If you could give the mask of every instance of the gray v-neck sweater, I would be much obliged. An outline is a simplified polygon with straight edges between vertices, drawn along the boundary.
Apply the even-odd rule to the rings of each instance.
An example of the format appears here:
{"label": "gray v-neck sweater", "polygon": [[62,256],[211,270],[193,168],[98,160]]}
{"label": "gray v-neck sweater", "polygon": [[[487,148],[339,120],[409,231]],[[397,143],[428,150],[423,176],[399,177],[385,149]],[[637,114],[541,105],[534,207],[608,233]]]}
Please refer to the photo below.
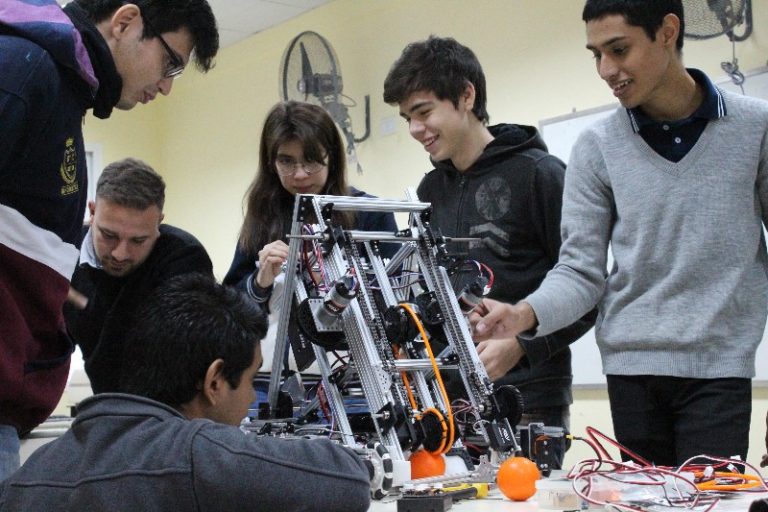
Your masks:
{"label": "gray v-neck sweater", "polygon": [[[626,111],[622,108],[584,131],[575,145],[565,180],[561,233],[563,241],[558,262],[537,291],[525,299],[533,307],[539,322],[538,337],[574,322],[598,303],[600,311],[595,330],[605,374],[628,375],[658,375],[698,378],[753,377],[755,353],[764,331],[768,306],[768,260],[762,226],[768,217],[768,102],[723,92],[729,115],[709,122],[696,144],[678,164],[658,156],[632,128]],[[614,261],[608,276],[605,272],[609,242]]]}

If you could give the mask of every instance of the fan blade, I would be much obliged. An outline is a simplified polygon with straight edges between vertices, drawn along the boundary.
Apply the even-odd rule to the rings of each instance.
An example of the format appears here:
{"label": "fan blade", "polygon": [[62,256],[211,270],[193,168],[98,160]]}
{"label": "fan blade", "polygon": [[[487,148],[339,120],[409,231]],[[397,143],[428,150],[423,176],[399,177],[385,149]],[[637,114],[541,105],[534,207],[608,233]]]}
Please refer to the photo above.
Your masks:
{"label": "fan blade", "polygon": [[317,94],[314,76],[311,64],[304,43],[300,41],[299,47],[301,58],[302,76],[300,81],[301,85],[300,89],[304,94],[304,101],[306,101],[310,95],[315,95]]}
{"label": "fan blade", "polygon": [[311,80],[313,75],[313,71],[311,65],[307,52],[303,42],[300,42],[300,49],[302,68],[302,78],[305,80]]}

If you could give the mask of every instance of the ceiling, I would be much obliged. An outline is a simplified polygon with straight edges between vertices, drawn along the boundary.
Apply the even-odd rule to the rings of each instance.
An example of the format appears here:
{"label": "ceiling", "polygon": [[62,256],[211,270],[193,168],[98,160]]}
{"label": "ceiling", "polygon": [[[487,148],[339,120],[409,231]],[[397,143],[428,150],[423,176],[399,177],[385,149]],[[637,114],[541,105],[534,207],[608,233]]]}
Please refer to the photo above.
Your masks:
{"label": "ceiling", "polygon": [[208,0],[218,21],[221,46],[227,46],[280,23],[327,3],[332,0]]}
{"label": "ceiling", "polygon": [[[283,22],[331,1],[333,0],[208,0],[217,19],[220,35],[220,45],[224,47],[246,38],[256,33],[277,25]],[[70,0],[57,0],[61,5],[65,4]]]}

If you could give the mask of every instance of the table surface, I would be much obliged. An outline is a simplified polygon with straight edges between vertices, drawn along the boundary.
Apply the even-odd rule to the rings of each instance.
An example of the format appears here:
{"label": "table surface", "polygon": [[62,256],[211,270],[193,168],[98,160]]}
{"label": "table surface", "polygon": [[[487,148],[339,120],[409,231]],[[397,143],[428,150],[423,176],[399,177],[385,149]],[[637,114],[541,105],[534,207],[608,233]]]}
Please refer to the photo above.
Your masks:
{"label": "table surface", "polygon": [[[536,500],[536,495],[524,502],[514,502],[507,499],[496,489],[492,489],[487,498],[480,499],[462,500],[454,502],[450,510],[460,512],[527,512],[550,511],[554,509],[540,508]],[[37,428],[29,438],[22,441],[22,462],[25,458],[25,450],[27,455],[41,444],[61,435],[69,426],[71,419],[67,418],[62,420],[49,422]],[[726,498],[722,499],[713,510],[717,512],[746,512],[752,502],[758,499],[768,499],[768,492],[743,492],[729,494]],[[397,512],[397,501],[392,497],[386,497],[382,500],[374,500],[369,508],[370,512]],[[594,506],[588,511],[595,512],[608,510]],[[690,509],[679,508],[663,510],[676,510],[685,511]]]}
{"label": "table surface", "polygon": [[[450,510],[458,512],[538,512],[552,509],[540,508],[536,501],[536,495],[526,502],[514,502],[505,498],[496,491],[492,491],[487,498],[482,499],[462,500],[454,503]],[[768,493],[735,493],[730,497],[720,501],[713,511],[724,512],[746,512],[752,502],[757,499],[768,499]],[[392,512],[397,511],[397,502],[387,498],[381,501],[373,501],[369,511],[374,512]],[[594,512],[608,510],[603,508],[590,508],[589,511]],[[691,509],[678,508],[673,510],[687,511]]]}
{"label": "table surface", "polygon": [[[540,510],[534,499],[524,502],[513,502],[496,493],[493,493],[484,499],[462,500],[454,503],[450,510],[460,512],[534,512]],[[369,511],[374,512],[392,512],[397,510],[397,505],[396,501],[389,501],[385,500],[379,501],[373,501]]]}

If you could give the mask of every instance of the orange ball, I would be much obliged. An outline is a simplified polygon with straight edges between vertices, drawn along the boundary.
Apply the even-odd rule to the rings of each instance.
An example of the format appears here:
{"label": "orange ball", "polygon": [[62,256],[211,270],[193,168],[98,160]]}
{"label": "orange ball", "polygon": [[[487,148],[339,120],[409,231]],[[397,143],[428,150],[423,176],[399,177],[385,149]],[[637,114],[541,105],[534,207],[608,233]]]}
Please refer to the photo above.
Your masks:
{"label": "orange ball", "polygon": [[445,471],[446,465],[445,459],[439,454],[433,454],[422,449],[415,452],[410,456],[411,472],[411,479],[416,479],[443,475]]}
{"label": "orange ball", "polygon": [[535,463],[527,458],[521,457],[510,457],[503,462],[500,466],[497,475],[497,484],[502,493],[510,500],[519,501],[524,501],[534,495],[536,491],[535,481],[540,478],[540,473]]}

